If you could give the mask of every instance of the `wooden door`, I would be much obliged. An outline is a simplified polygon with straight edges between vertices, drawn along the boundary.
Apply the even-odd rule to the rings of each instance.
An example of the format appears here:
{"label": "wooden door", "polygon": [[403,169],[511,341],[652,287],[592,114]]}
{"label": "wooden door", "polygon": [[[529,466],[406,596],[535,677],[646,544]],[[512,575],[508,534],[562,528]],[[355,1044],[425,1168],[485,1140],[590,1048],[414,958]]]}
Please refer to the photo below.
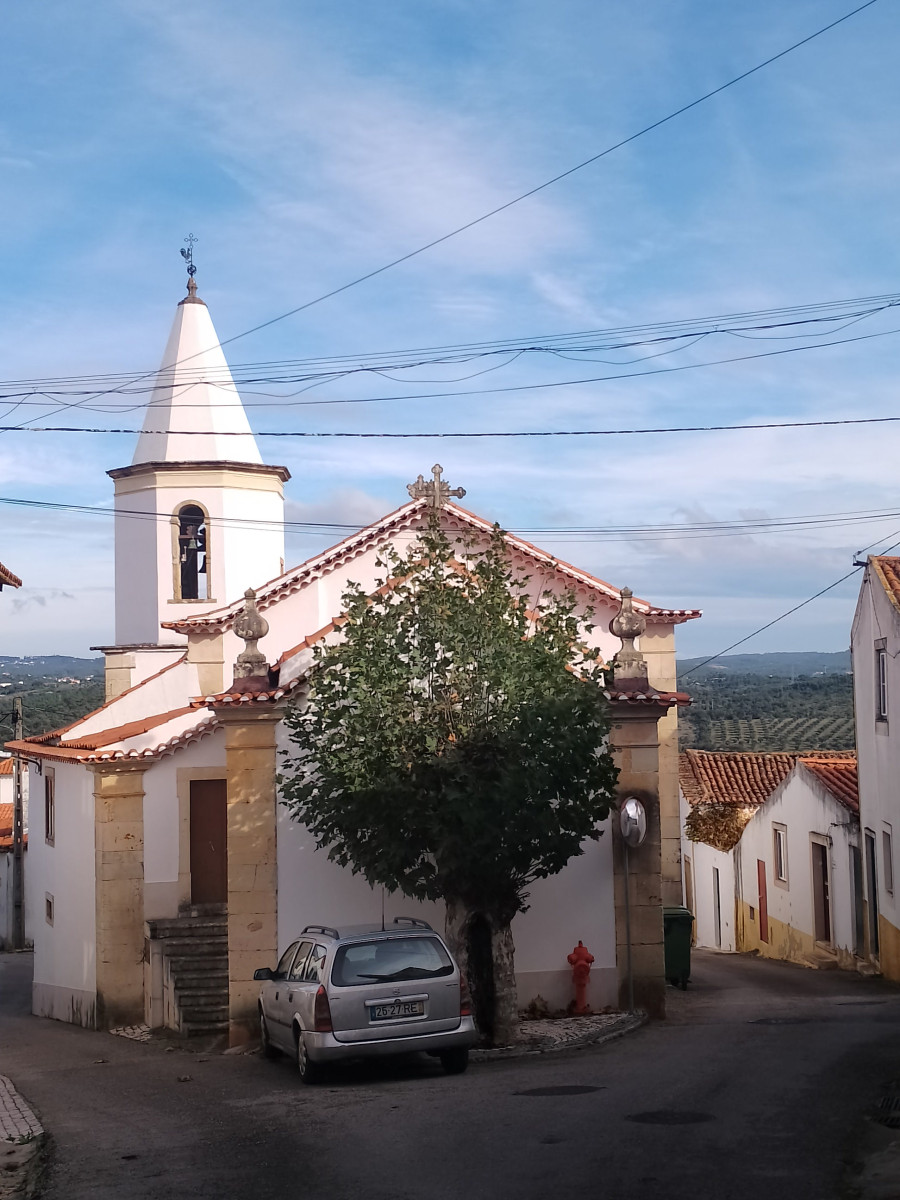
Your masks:
{"label": "wooden door", "polygon": [[763,860],[758,860],[757,864],[758,872],[759,914],[759,937],[762,942],[768,943],[769,939],[767,904],[766,864]]}
{"label": "wooden door", "polygon": [[190,784],[190,862],[192,903],[225,903],[227,899],[227,820],[226,779],[192,780]]}
{"label": "wooden door", "polygon": [[831,927],[832,927],[827,846],[819,842],[812,842],[812,862],[815,940],[830,945],[832,940]]}

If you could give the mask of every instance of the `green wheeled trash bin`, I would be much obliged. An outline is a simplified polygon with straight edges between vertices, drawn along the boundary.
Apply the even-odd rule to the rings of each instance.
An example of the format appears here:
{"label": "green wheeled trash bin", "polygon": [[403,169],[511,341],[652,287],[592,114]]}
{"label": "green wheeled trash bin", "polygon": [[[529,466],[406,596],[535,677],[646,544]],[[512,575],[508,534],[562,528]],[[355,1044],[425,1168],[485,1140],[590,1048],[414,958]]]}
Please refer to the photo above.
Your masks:
{"label": "green wheeled trash bin", "polygon": [[690,977],[690,955],[692,938],[693,916],[689,910],[682,906],[667,906],[663,908],[664,930],[665,973],[667,982],[686,990]]}

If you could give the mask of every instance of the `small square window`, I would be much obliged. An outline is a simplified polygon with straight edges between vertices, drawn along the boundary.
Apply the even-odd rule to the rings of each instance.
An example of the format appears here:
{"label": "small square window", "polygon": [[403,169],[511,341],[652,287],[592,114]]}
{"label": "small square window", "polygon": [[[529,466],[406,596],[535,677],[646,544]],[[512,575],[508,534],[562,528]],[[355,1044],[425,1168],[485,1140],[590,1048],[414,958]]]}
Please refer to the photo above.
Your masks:
{"label": "small square window", "polygon": [[54,897],[48,893],[45,896],[45,919],[48,924],[53,925],[54,921]]}
{"label": "small square window", "polygon": [[55,841],[55,772],[51,767],[44,771],[44,794],[45,840],[52,845]]}

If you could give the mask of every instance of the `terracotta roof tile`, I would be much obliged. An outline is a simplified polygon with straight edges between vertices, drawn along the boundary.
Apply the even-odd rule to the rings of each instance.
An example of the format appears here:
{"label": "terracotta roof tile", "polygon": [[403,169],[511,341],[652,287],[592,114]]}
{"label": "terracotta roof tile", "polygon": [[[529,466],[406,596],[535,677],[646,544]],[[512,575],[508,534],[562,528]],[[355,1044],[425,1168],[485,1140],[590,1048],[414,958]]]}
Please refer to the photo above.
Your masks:
{"label": "terracotta roof tile", "polygon": [[0,776],[12,775],[14,772],[14,759],[11,757],[6,757],[1,759],[0,760]]}
{"label": "terracotta roof tile", "polygon": [[[21,753],[23,757],[75,762],[92,764],[102,762],[128,760],[155,760],[174,752],[184,746],[200,740],[220,727],[213,715],[205,719],[158,745],[141,749],[133,748],[121,748],[87,747],[77,743],[52,746],[26,740],[7,743],[7,747]],[[192,705],[186,710],[176,710],[177,714],[190,711],[196,706]],[[174,716],[170,712],[169,720]]]}
{"label": "terracotta roof tile", "polygon": [[747,806],[760,806],[792,770],[800,755],[784,753],[724,752],[688,750],[679,754],[679,778],[683,794],[690,805],[709,804]]}
{"label": "terracotta roof tile", "polygon": [[900,557],[884,556],[872,556],[870,560],[877,576],[894,606],[900,611]]}
{"label": "terracotta roof tile", "polygon": [[5,585],[18,588],[22,586],[22,580],[14,574],[0,562],[0,587]]}
{"label": "terracotta roof tile", "polygon": [[691,698],[687,693],[673,692],[660,692],[650,688],[645,692],[635,691],[623,691],[611,689],[604,690],[604,694],[611,704],[624,704],[630,706],[657,706],[667,709],[674,706],[686,706],[692,703]]}
{"label": "terracotta roof tile", "polygon": [[[8,851],[12,849],[13,843],[13,803],[0,804],[0,852]],[[27,846],[27,833],[23,838],[23,844]]]}
{"label": "terracotta roof tile", "polygon": [[845,807],[854,814],[859,814],[858,776],[856,755],[848,755],[840,759],[815,755],[803,756],[800,760],[803,767],[812,773],[825,788]]}
{"label": "terracotta roof tile", "polygon": [[64,747],[92,750],[137,736],[192,711],[191,705],[178,709],[136,720],[112,728],[87,735],[82,738],[63,738],[59,744]]}

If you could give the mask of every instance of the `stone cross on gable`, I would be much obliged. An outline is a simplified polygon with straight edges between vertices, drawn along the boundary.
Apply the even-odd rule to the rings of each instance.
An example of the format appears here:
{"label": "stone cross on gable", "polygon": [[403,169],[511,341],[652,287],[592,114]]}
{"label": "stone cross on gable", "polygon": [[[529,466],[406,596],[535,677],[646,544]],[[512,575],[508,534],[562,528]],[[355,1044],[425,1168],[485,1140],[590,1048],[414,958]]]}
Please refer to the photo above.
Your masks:
{"label": "stone cross on gable", "polygon": [[413,499],[427,498],[429,505],[434,508],[438,508],[451,497],[462,498],[466,495],[466,491],[463,487],[451,488],[442,478],[442,468],[440,464],[435,464],[432,469],[433,479],[426,481],[420,473],[414,483],[407,485],[408,492]]}

